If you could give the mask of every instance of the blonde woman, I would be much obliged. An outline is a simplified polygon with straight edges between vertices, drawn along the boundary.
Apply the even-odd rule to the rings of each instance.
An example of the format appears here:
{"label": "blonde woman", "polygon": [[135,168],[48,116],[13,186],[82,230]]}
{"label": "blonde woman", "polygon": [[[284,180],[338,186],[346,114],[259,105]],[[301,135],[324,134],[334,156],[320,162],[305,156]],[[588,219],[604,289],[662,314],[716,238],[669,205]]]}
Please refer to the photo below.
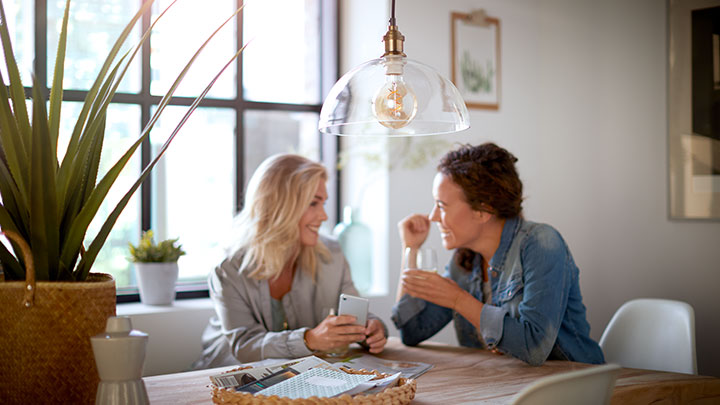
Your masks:
{"label": "blonde woman", "polygon": [[372,353],[381,353],[386,342],[387,329],[379,319],[371,314],[366,326],[353,325],[354,316],[327,316],[327,309],[336,307],[341,293],[359,295],[352,281],[349,266],[337,242],[319,234],[320,225],[328,218],[325,211],[327,172],[323,166],[300,156],[286,154],[271,156],[260,165],[249,181],[244,208],[236,219],[237,230],[231,255],[209,275],[209,291],[217,312],[203,334],[203,355],[192,367],[199,368],[224,366],[270,358],[295,358],[344,346],[353,342],[361,342]]}

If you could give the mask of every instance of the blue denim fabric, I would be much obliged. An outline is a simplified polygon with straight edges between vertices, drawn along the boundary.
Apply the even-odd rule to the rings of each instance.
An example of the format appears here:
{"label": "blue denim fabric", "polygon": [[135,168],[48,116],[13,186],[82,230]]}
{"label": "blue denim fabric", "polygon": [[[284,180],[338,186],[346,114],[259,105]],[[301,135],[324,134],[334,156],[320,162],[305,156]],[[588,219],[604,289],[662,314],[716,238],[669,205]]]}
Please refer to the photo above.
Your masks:
{"label": "blue denim fabric", "polygon": [[[535,366],[549,359],[559,359],[598,364],[605,362],[598,344],[589,337],[590,327],[587,321],[578,280],[579,271],[562,236],[551,226],[514,218],[506,220],[498,249],[490,261],[488,271],[492,289],[492,303],[484,305],[480,318],[480,335],[472,324],[452,310],[406,295],[393,307],[392,320],[400,331],[403,342],[407,345],[415,345],[431,337],[453,319],[458,341],[464,347],[495,348]],[[475,256],[472,273],[460,268],[451,260],[444,275],[453,280],[477,299],[483,301],[480,254]]]}

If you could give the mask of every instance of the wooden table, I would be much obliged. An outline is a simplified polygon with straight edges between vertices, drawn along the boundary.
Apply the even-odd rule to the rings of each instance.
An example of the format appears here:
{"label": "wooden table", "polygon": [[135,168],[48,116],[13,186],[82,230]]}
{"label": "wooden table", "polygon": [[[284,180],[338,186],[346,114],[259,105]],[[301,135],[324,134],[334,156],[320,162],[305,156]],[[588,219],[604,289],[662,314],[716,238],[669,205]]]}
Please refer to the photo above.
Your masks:
{"label": "wooden table", "polygon": [[[394,360],[417,361],[434,364],[433,368],[417,379],[418,388],[413,404],[507,403],[511,403],[514,395],[527,385],[541,377],[591,366],[586,364],[563,361],[549,361],[539,367],[534,367],[509,356],[494,354],[484,350],[464,348],[428,342],[415,347],[404,346],[397,338],[390,338],[387,348],[379,357]],[[720,378],[624,368],[618,378],[611,404],[648,404],[653,403],[672,404],[703,404],[720,403]],[[151,404],[207,404],[212,402],[209,377],[234,367],[223,367],[214,369],[148,377],[144,378]]]}

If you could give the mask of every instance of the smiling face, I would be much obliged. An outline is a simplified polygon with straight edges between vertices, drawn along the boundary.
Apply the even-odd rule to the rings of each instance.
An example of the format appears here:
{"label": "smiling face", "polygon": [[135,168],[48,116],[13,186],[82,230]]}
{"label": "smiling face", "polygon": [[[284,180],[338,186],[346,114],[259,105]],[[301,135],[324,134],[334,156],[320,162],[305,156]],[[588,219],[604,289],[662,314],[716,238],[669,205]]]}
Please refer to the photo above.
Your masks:
{"label": "smiling face", "polygon": [[317,189],[310,204],[306,209],[299,221],[299,226],[300,244],[303,246],[314,246],[318,243],[319,229],[321,225],[328,217],[325,211],[324,204],[328,197],[325,182],[321,180],[318,185]]}
{"label": "smiling face", "polygon": [[477,243],[482,235],[483,224],[487,221],[489,213],[473,210],[466,200],[461,187],[454,182],[448,177],[439,172],[435,177],[433,183],[433,192],[435,204],[429,216],[431,221],[436,222],[441,235],[443,245],[446,249],[469,248],[477,251]]}

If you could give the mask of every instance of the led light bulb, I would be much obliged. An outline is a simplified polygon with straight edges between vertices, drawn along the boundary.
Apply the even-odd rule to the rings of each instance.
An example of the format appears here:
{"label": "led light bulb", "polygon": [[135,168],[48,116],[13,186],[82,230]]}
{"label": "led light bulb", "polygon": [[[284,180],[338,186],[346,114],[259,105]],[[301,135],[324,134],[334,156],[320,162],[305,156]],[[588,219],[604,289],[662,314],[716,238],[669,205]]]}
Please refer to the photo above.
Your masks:
{"label": "led light bulb", "polygon": [[397,129],[406,126],[415,116],[417,112],[417,99],[411,88],[405,83],[402,75],[404,62],[400,58],[394,57],[387,57],[385,64],[386,70],[385,83],[376,93],[373,103],[373,113],[379,123],[388,128]]}

